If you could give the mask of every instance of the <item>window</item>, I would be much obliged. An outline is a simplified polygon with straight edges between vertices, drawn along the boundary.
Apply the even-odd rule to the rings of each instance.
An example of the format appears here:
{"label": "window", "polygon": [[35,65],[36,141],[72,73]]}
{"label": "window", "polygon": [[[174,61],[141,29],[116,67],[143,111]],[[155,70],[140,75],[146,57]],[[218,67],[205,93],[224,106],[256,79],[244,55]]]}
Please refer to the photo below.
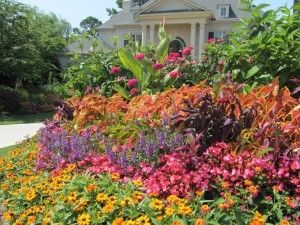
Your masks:
{"label": "window", "polygon": [[131,42],[137,42],[142,43],[142,35],[140,34],[128,34],[130,35],[125,35],[124,44],[125,47],[127,45]]}
{"label": "window", "polygon": [[213,39],[214,39],[215,35],[214,37],[214,32],[209,32],[208,35],[208,40]]}
{"label": "window", "polygon": [[221,10],[221,17],[226,17],[227,13],[227,8],[226,7],[222,7]]}
{"label": "window", "polygon": [[229,16],[230,5],[228,4],[224,5],[218,5],[219,16],[223,18],[228,18]]}

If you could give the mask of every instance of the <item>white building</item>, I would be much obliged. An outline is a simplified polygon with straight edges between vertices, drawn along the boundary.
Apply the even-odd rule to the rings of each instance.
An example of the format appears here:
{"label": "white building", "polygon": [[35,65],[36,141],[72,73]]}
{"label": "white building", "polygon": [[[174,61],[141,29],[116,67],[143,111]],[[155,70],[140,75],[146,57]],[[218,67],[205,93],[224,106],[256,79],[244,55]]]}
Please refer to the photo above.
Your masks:
{"label": "white building", "polygon": [[232,25],[248,14],[240,10],[240,0],[124,0],[122,10],[99,28],[99,36],[105,46],[114,47],[112,37],[118,36],[120,40],[117,47],[123,47],[127,42],[126,37],[129,33],[135,40],[139,41],[143,44],[149,43],[158,44],[158,36],[157,34],[159,26],[165,18],[167,32],[172,35],[173,40],[171,44],[172,48],[177,50],[186,46],[194,46],[193,55],[198,58],[202,52],[202,47],[207,40],[211,38],[223,38],[226,33],[232,29]]}

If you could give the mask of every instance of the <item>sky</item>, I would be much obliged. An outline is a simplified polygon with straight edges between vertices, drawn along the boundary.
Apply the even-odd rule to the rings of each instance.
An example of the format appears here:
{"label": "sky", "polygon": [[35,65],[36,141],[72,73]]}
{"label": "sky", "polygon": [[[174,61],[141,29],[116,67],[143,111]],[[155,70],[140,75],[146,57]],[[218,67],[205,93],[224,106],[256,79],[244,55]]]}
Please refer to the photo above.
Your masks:
{"label": "sky", "polygon": [[[73,27],[78,27],[81,20],[89,16],[92,16],[97,18],[103,22],[106,22],[109,18],[106,11],[106,8],[117,7],[114,0],[18,0],[16,1],[38,7],[41,11],[46,12],[52,12],[64,19],[70,22]],[[266,3],[270,4],[271,8],[277,8],[285,4],[289,4],[287,5],[291,8],[293,0],[254,0],[254,4]]]}

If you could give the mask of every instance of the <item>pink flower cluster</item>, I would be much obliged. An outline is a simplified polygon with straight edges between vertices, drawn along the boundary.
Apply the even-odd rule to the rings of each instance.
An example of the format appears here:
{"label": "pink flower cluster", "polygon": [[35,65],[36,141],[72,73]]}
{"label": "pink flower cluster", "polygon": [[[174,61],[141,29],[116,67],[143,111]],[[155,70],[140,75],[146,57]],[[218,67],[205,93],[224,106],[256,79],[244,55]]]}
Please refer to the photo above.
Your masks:
{"label": "pink flower cluster", "polygon": [[110,73],[113,75],[119,74],[121,72],[121,68],[119,67],[113,66],[111,69]]}
{"label": "pink flower cluster", "polygon": [[143,53],[138,53],[135,55],[135,59],[139,61],[143,60],[145,58],[145,54]]}
{"label": "pink flower cluster", "polygon": [[130,79],[127,83],[128,88],[132,89],[133,88],[138,84],[138,80],[136,79]]}

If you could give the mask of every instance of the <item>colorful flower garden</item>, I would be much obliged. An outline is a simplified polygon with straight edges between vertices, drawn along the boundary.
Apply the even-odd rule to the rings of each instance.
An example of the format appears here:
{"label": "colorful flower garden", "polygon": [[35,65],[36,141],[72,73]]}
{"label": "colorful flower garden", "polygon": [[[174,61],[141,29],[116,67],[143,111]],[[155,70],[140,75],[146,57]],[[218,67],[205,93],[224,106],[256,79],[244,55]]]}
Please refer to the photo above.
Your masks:
{"label": "colorful flower garden", "polygon": [[[0,160],[0,207],[1,223],[18,225],[29,224],[69,224],[88,225],[92,224],[135,225],[165,224],[178,225],[194,224],[199,225],[248,224],[253,225],[276,224],[283,225],[300,224],[300,102],[296,96],[297,92],[282,84],[281,78],[275,77],[269,83],[257,85],[248,91],[249,85],[235,82],[227,73],[221,82],[196,76],[200,63],[191,58],[192,47],[188,47],[179,53],[167,53],[169,38],[162,26],[160,33],[161,42],[155,51],[146,51],[129,47],[119,50],[118,55],[118,63],[109,67],[110,76],[115,77],[114,89],[116,93],[109,97],[99,93],[99,88],[89,87],[84,95],[71,98],[62,103],[52,121],[47,121],[36,137],[23,143],[6,158]],[[226,59],[221,58],[214,66],[214,73],[222,75],[227,63]],[[210,41],[207,47],[209,53],[222,47],[223,40]],[[248,78],[252,79],[255,74],[253,69]],[[130,76],[122,76],[125,72]]]}

